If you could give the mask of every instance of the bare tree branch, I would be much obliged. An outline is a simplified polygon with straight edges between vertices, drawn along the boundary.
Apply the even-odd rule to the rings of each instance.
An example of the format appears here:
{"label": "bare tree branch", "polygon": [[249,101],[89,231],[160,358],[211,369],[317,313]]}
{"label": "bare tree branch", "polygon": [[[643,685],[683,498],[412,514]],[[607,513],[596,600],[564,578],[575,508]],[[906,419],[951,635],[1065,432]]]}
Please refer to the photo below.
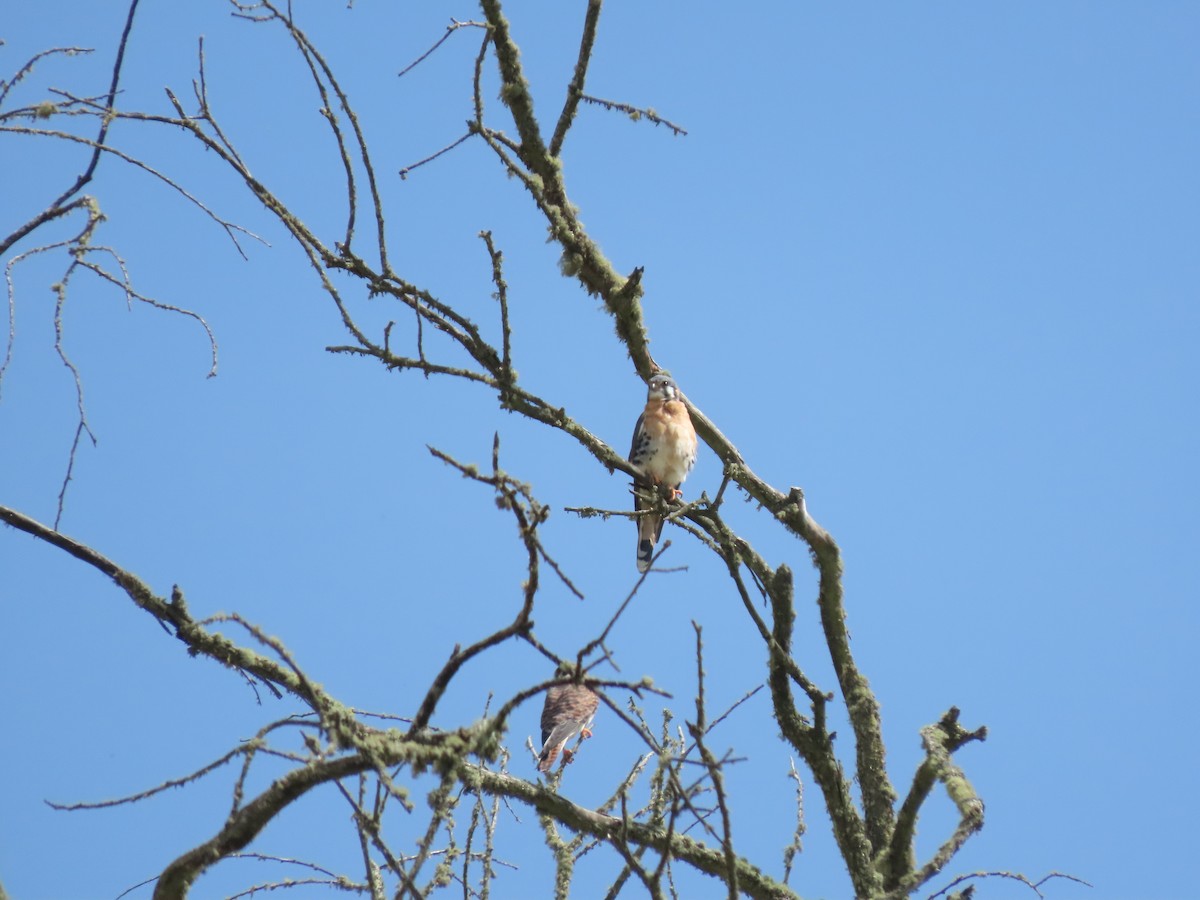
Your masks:
{"label": "bare tree branch", "polygon": [[587,9],[580,44],[579,53],[572,78],[567,87],[567,95],[549,146],[550,156],[559,157],[563,143],[574,118],[583,90],[592,53],[603,0],[588,0]]}
{"label": "bare tree branch", "polygon": [[[650,897],[679,896],[675,873],[688,868],[720,879],[729,897],[796,897],[787,884],[805,829],[803,785],[795,766],[797,828],[784,852],[782,884],[763,872],[735,846],[726,767],[740,761],[731,749],[720,756],[710,748],[713,729],[759,689],[755,687],[715,720],[709,720],[701,625],[694,621],[697,680],[694,723],[667,712],[652,728],[641,706],[644,692],[665,695],[649,678],[605,681],[596,673],[621,661],[614,632],[647,575],[638,579],[596,636],[569,655],[533,634],[533,614],[544,562],[580,600],[584,595],[551,556],[538,530],[551,512],[524,484],[499,467],[499,433],[494,434],[490,473],[431,447],[429,452],[465,477],[489,487],[498,506],[511,512],[526,559],[519,604],[509,624],[454,650],[432,678],[405,730],[382,729],[326,692],[282,641],[236,613],[194,619],[178,587],[166,601],[131,572],[70,537],[3,506],[0,520],[103,572],[193,654],[207,656],[300,701],[307,713],[265,725],[252,740],[193,773],[125,799],[61,807],[77,809],[131,802],[196,780],[240,756],[229,816],[208,839],[168,864],[157,883],[155,897],[183,897],[196,878],[221,859],[240,855],[312,871],[306,882],[328,884],[372,896],[424,896],[440,887],[461,887],[464,898],[490,896],[500,806],[535,810],[556,868],[556,893],[567,896],[577,860],[594,848],[610,848],[620,869],[607,896],[639,883]],[[925,756],[900,807],[887,770],[878,702],[850,649],[839,544],[809,513],[801,488],[778,489],[756,475],[740,452],[694,402],[686,401],[698,434],[723,464],[716,498],[674,505],[658,497],[656,511],[718,557],[764,650],[771,709],[784,740],[802,759],[819,788],[856,897],[903,898],[930,882],[983,824],[983,803],[951,755],[968,742],[984,740],[987,729],[963,730],[955,708],[921,732]],[[55,245],[73,254],[55,304],[56,349],[75,379],[79,416],[75,444],[89,434],[81,380],[62,343],[62,317],[69,277],[78,266],[123,289],[127,298],[204,319],[135,292],[120,255],[90,243],[100,206],[80,193],[104,154],[115,155],[164,181],[235,236],[234,229],[159,170],[106,142],[111,121],[177,129],[210,152],[295,239],[340,316],[348,338],[328,352],[372,359],[387,369],[462,379],[495,392],[499,407],[565,434],[609,472],[641,473],[557,402],[519,384],[513,349],[509,287],[492,231],[482,230],[500,322],[480,327],[443,296],[394,272],[387,253],[384,207],[359,117],[333,68],[293,17],[291,4],[233,2],[237,17],[284,28],[316,91],[347,203],[341,241],[323,240],[326,229],[301,220],[284,199],[251,174],[211,105],[202,41],[193,90],[200,110],[192,116],[168,89],[173,116],[114,107],[137,0],[129,7],[108,94],[100,99],[66,95],[46,113],[101,118],[97,137],[7,123],[43,117],[40,106],[3,114],[0,131],[87,145],[92,159],[73,187],[0,244],[0,253],[40,227],[82,208],[90,218],[79,236]],[[569,194],[560,156],[582,100],[687,133],[653,111],[584,94],[603,0],[587,0],[575,65],[548,141],[501,0],[480,0],[484,22],[455,20],[429,49],[398,74],[405,75],[466,26],[483,30],[472,73],[472,114],[465,136],[400,172],[401,177],[477,135],[529,195],[561,251],[560,270],[602,301],[638,376],[662,370],[650,354],[640,265],[623,276],[589,235]],[[571,682],[590,686],[617,720],[646,746],[597,812],[582,808],[559,794],[561,771],[544,784],[510,775],[503,742],[509,721],[522,704],[563,681],[563,675],[517,691],[471,726],[434,728],[442,699],[467,665],[514,637],[550,662],[574,661]],[[798,618],[792,565],[771,563],[723,519],[722,502],[731,484],[804,544],[815,570],[818,614],[838,693],[818,687],[792,653]],[[305,861],[242,852],[262,829],[308,792],[329,784],[352,812],[363,870],[353,879]],[[916,823],[935,783],[942,784],[958,812],[959,823],[929,860],[918,866],[914,846]],[[413,338],[358,324],[350,290],[410,309],[416,324]],[[418,814],[408,781],[425,772],[434,784],[405,852],[385,823],[385,813]],[[498,68],[501,99],[516,130],[507,134],[485,118],[482,70],[490,55]],[[853,772],[846,773],[827,719],[833,702],[844,703],[851,727]],[[378,256],[353,247],[365,176]],[[288,770],[246,801],[262,758],[285,763]],[[0,91],[0,104],[41,58],[73,47],[36,55]],[[572,506],[580,516],[637,517],[632,511]],[[12,354],[15,304],[9,275],[9,338],[0,379]],[[465,840],[454,822],[463,797],[472,798]],[[614,689],[630,692],[625,707],[609,695]],[[72,475],[74,447],[58,507]],[[284,886],[280,879],[243,892]],[[250,638],[242,647],[227,632]]]}

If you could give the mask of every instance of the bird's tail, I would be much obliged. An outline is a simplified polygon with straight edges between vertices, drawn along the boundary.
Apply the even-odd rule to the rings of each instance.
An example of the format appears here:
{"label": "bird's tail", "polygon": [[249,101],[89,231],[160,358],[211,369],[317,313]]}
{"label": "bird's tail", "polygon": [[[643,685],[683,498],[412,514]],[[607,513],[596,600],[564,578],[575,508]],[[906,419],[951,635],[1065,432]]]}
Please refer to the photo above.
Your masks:
{"label": "bird's tail", "polygon": [[658,540],[662,527],[662,520],[661,516],[649,514],[638,518],[637,557],[637,568],[640,573],[644,573],[649,570],[655,546]]}
{"label": "bird's tail", "polygon": [[538,771],[544,773],[549,771],[558,757],[562,743],[555,745],[548,745],[544,747],[539,757],[539,761],[537,767]]}
{"label": "bird's tail", "polygon": [[538,771],[546,772],[551,768],[568,741],[579,732],[581,723],[574,719],[569,718],[558,723],[547,733],[543,731],[543,747],[539,755]]}

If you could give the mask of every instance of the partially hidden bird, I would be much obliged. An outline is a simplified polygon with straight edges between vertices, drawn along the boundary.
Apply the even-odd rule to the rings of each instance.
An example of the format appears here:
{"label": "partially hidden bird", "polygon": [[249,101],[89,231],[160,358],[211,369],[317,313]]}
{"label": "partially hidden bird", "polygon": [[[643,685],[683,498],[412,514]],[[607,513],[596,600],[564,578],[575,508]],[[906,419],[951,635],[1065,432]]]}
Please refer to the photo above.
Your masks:
{"label": "partially hidden bird", "polygon": [[[542,743],[537,769],[540,773],[548,772],[561,752],[565,764],[572,761],[574,752],[564,745],[578,735],[588,739],[592,734],[590,729],[599,703],[599,696],[590,688],[578,682],[552,685],[547,691],[541,717]],[[555,674],[561,678],[574,675],[574,666],[565,665],[559,667]]]}
{"label": "partially hidden bird", "polygon": [[[668,492],[672,500],[682,496],[679,487],[695,463],[697,450],[697,434],[675,381],[667,375],[657,374],[649,379],[647,403],[635,426],[629,459],[646,477],[633,480],[635,511],[651,509],[653,503],[645,495],[659,491]],[[647,512],[637,518],[637,569],[643,573],[649,570],[654,549],[662,531],[663,517],[655,513]]]}

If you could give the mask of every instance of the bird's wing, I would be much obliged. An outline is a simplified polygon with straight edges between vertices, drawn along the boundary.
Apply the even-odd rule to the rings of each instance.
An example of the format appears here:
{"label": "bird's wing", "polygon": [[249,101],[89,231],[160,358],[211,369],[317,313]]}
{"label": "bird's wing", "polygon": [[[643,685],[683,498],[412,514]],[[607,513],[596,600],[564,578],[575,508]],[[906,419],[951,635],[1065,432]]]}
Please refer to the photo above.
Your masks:
{"label": "bird's wing", "polygon": [[645,414],[644,410],[637,419],[633,433],[628,460],[640,468],[649,454],[651,441],[651,437],[646,428]]}

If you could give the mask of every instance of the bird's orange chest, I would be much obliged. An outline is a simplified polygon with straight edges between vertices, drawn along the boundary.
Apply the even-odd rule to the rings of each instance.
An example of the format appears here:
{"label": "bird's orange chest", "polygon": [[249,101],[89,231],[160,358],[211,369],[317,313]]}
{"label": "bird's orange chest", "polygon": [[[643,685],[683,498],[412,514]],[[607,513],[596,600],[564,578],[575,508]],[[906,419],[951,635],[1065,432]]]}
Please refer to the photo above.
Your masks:
{"label": "bird's orange chest", "polygon": [[648,402],[643,415],[643,428],[649,440],[651,450],[643,464],[646,472],[653,479],[662,483],[677,484],[685,477],[695,458],[696,448],[696,436],[686,406],[678,400],[656,400]]}
{"label": "bird's orange chest", "polygon": [[653,440],[671,443],[684,442],[691,436],[690,418],[685,405],[677,400],[650,400],[644,411],[643,427]]}

